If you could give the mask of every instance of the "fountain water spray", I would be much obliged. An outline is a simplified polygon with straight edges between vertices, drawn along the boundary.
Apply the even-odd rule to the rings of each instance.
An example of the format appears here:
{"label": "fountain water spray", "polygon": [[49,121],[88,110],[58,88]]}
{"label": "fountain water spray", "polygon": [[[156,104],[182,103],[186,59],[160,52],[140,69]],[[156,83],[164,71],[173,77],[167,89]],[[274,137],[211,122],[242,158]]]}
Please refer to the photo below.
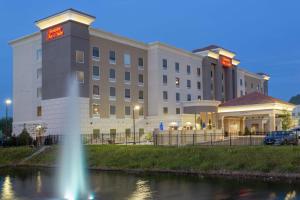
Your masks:
{"label": "fountain water spray", "polygon": [[78,94],[79,92],[79,86],[77,81],[72,79],[69,83],[69,94],[66,103],[67,103],[66,122],[60,148],[60,159],[59,163],[58,184],[58,189],[60,197],[67,200],[89,199],[93,199],[90,193],[89,188],[89,184],[88,177],[85,165],[84,150],[81,139],[80,120],[80,99]]}

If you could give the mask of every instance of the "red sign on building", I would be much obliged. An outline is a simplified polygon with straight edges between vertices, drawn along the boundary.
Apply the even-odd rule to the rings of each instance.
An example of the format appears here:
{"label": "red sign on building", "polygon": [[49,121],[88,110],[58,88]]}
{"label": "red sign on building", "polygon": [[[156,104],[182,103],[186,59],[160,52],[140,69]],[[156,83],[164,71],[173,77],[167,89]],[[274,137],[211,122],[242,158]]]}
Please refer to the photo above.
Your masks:
{"label": "red sign on building", "polygon": [[232,63],[232,59],[224,56],[220,56],[220,63],[225,67],[232,67],[233,66]]}
{"label": "red sign on building", "polygon": [[52,28],[49,28],[47,31],[46,39],[47,41],[55,39],[64,35],[64,31],[62,26],[56,26]]}

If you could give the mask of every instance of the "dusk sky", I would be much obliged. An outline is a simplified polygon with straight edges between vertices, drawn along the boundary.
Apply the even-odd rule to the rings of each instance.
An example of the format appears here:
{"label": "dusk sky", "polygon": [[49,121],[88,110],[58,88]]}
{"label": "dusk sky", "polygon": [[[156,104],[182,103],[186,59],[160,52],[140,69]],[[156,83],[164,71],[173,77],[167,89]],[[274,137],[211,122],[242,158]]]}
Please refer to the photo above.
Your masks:
{"label": "dusk sky", "polygon": [[0,8],[0,17],[2,21],[0,36],[0,47],[1,51],[0,58],[1,63],[0,84],[0,116],[4,116],[5,106],[3,101],[7,98],[12,98],[12,50],[8,43],[9,41],[38,31],[38,28],[33,24],[37,20],[69,8],[73,8],[95,16],[96,20],[91,26],[110,32],[143,42],[149,42],[158,41],[184,49],[191,50],[213,44],[218,45],[235,52],[237,58],[241,61],[240,66],[254,72],[264,72],[270,75],[269,95],[275,97],[286,100],[300,92],[300,17],[299,13],[300,7],[300,0],[285,1],[281,0],[218,0],[211,1],[207,0],[151,0],[145,1],[141,0],[77,1],[46,0],[34,1],[29,0],[23,1],[9,0],[11,1],[1,1]]}

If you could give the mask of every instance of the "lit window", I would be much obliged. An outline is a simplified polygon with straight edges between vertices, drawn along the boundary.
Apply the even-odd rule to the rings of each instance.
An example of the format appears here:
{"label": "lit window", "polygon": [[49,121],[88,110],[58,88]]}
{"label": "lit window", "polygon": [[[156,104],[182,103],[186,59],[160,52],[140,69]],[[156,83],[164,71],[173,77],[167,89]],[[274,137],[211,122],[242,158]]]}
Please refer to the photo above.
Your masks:
{"label": "lit window", "polygon": [[100,105],[98,104],[93,104],[92,107],[93,115],[95,116],[99,116],[100,114]]}
{"label": "lit window", "polygon": [[130,89],[126,88],[125,91],[125,97],[126,99],[130,99]]}
{"label": "lit window", "polygon": [[110,64],[116,64],[116,58],[115,51],[109,51],[109,58]]}
{"label": "lit window", "polygon": [[167,91],[163,91],[163,100],[167,101],[168,99],[168,95]]}
{"label": "lit window", "polygon": [[131,63],[131,58],[129,54],[124,54],[124,64],[126,65],[130,65]]}
{"label": "lit window", "polygon": [[180,78],[176,77],[175,83],[176,85],[176,87],[180,87]]}
{"label": "lit window", "polygon": [[100,51],[98,47],[93,47],[92,51],[92,55],[94,60],[99,60],[100,56]]}
{"label": "lit window", "polygon": [[100,70],[99,66],[93,66],[93,80],[99,80],[100,78]]}
{"label": "lit window", "polygon": [[125,71],[125,78],[124,76],[125,81],[130,81],[131,78],[130,73],[129,71]]}
{"label": "lit window", "polygon": [[138,65],[139,67],[143,67],[144,66],[144,62],[142,57],[138,58]]}
{"label": "lit window", "polygon": [[187,65],[187,74],[191,74],[191,69],[190,65]]}
{"label": "lit window", "polygon": [[116,78],[115,69],[110,69],[109,72],[109,79],[111,80],[115,80]]}
{"label": "lit window", "polygon": [[37,115],[38,117],[42,116],[42,108],[43,107],[39,106],[37,108]]}
{"label": "lit window", "polygon": [[82,51],[76,50],[76,63],[82,63],[80,64],[84,63],[84,52]]}
{"label": "lit window", "polygon": [[175,72],[179,73],[180,71],[180,66],[178,62],[176,62],[175,65]]}
{"label": "lit window", "polygon": [[180,114],[180,108],[176,108],[176,114]]}
{"label": "lit window", "polygon": [[141,90],[139,90],[139,99],[142,100],[144,99],[144,92]]}
{"label": "lit window", "polygon": [[125,106],[125,114],[126,116],[130,116],[131,114],[131,107],[129,106]]}
{"label": "lit window", "polygon": [[164,114],[168,114],[168,107],[163,107],[163,112]]}
{"label": "lit window", "polygon": [[167,83],[167,75],[163,75],[163,84],[166,85]]}
{"label": "lit window", "polygon": [[162,60],[163,64],[163,69],[167,69],[167,59],[164,59]]}
{"label": "lit window", "polygon": [[41,98],[42,96],[42,88],[37,88],[37,98]]}
{"label": "lit window", "polygon": [[110,105],[110,115],[115,115],[116,113],[116,109],[115,105]]}
{"label": "lit window", "polygon": [[82,71],[76,71],[76,79],[79,83],[83,84],[84,82],[84,72]]}

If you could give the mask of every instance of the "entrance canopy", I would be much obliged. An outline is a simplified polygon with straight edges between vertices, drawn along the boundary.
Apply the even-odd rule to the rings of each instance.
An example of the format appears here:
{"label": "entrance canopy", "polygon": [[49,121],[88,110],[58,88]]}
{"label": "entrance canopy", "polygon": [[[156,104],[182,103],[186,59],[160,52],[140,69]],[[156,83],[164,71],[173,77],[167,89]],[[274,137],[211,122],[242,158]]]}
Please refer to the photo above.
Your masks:
{"label": "entrance canopy", "polygon": [[191,114],[203,112],[204,113],[210,112],[213,113],[217,113],[218,111],[218,106],[220,103],[219,101],[203,100],[195,100],[197,101],[193,101],[185,102],[183,104],[183,113],[186,114]]}

